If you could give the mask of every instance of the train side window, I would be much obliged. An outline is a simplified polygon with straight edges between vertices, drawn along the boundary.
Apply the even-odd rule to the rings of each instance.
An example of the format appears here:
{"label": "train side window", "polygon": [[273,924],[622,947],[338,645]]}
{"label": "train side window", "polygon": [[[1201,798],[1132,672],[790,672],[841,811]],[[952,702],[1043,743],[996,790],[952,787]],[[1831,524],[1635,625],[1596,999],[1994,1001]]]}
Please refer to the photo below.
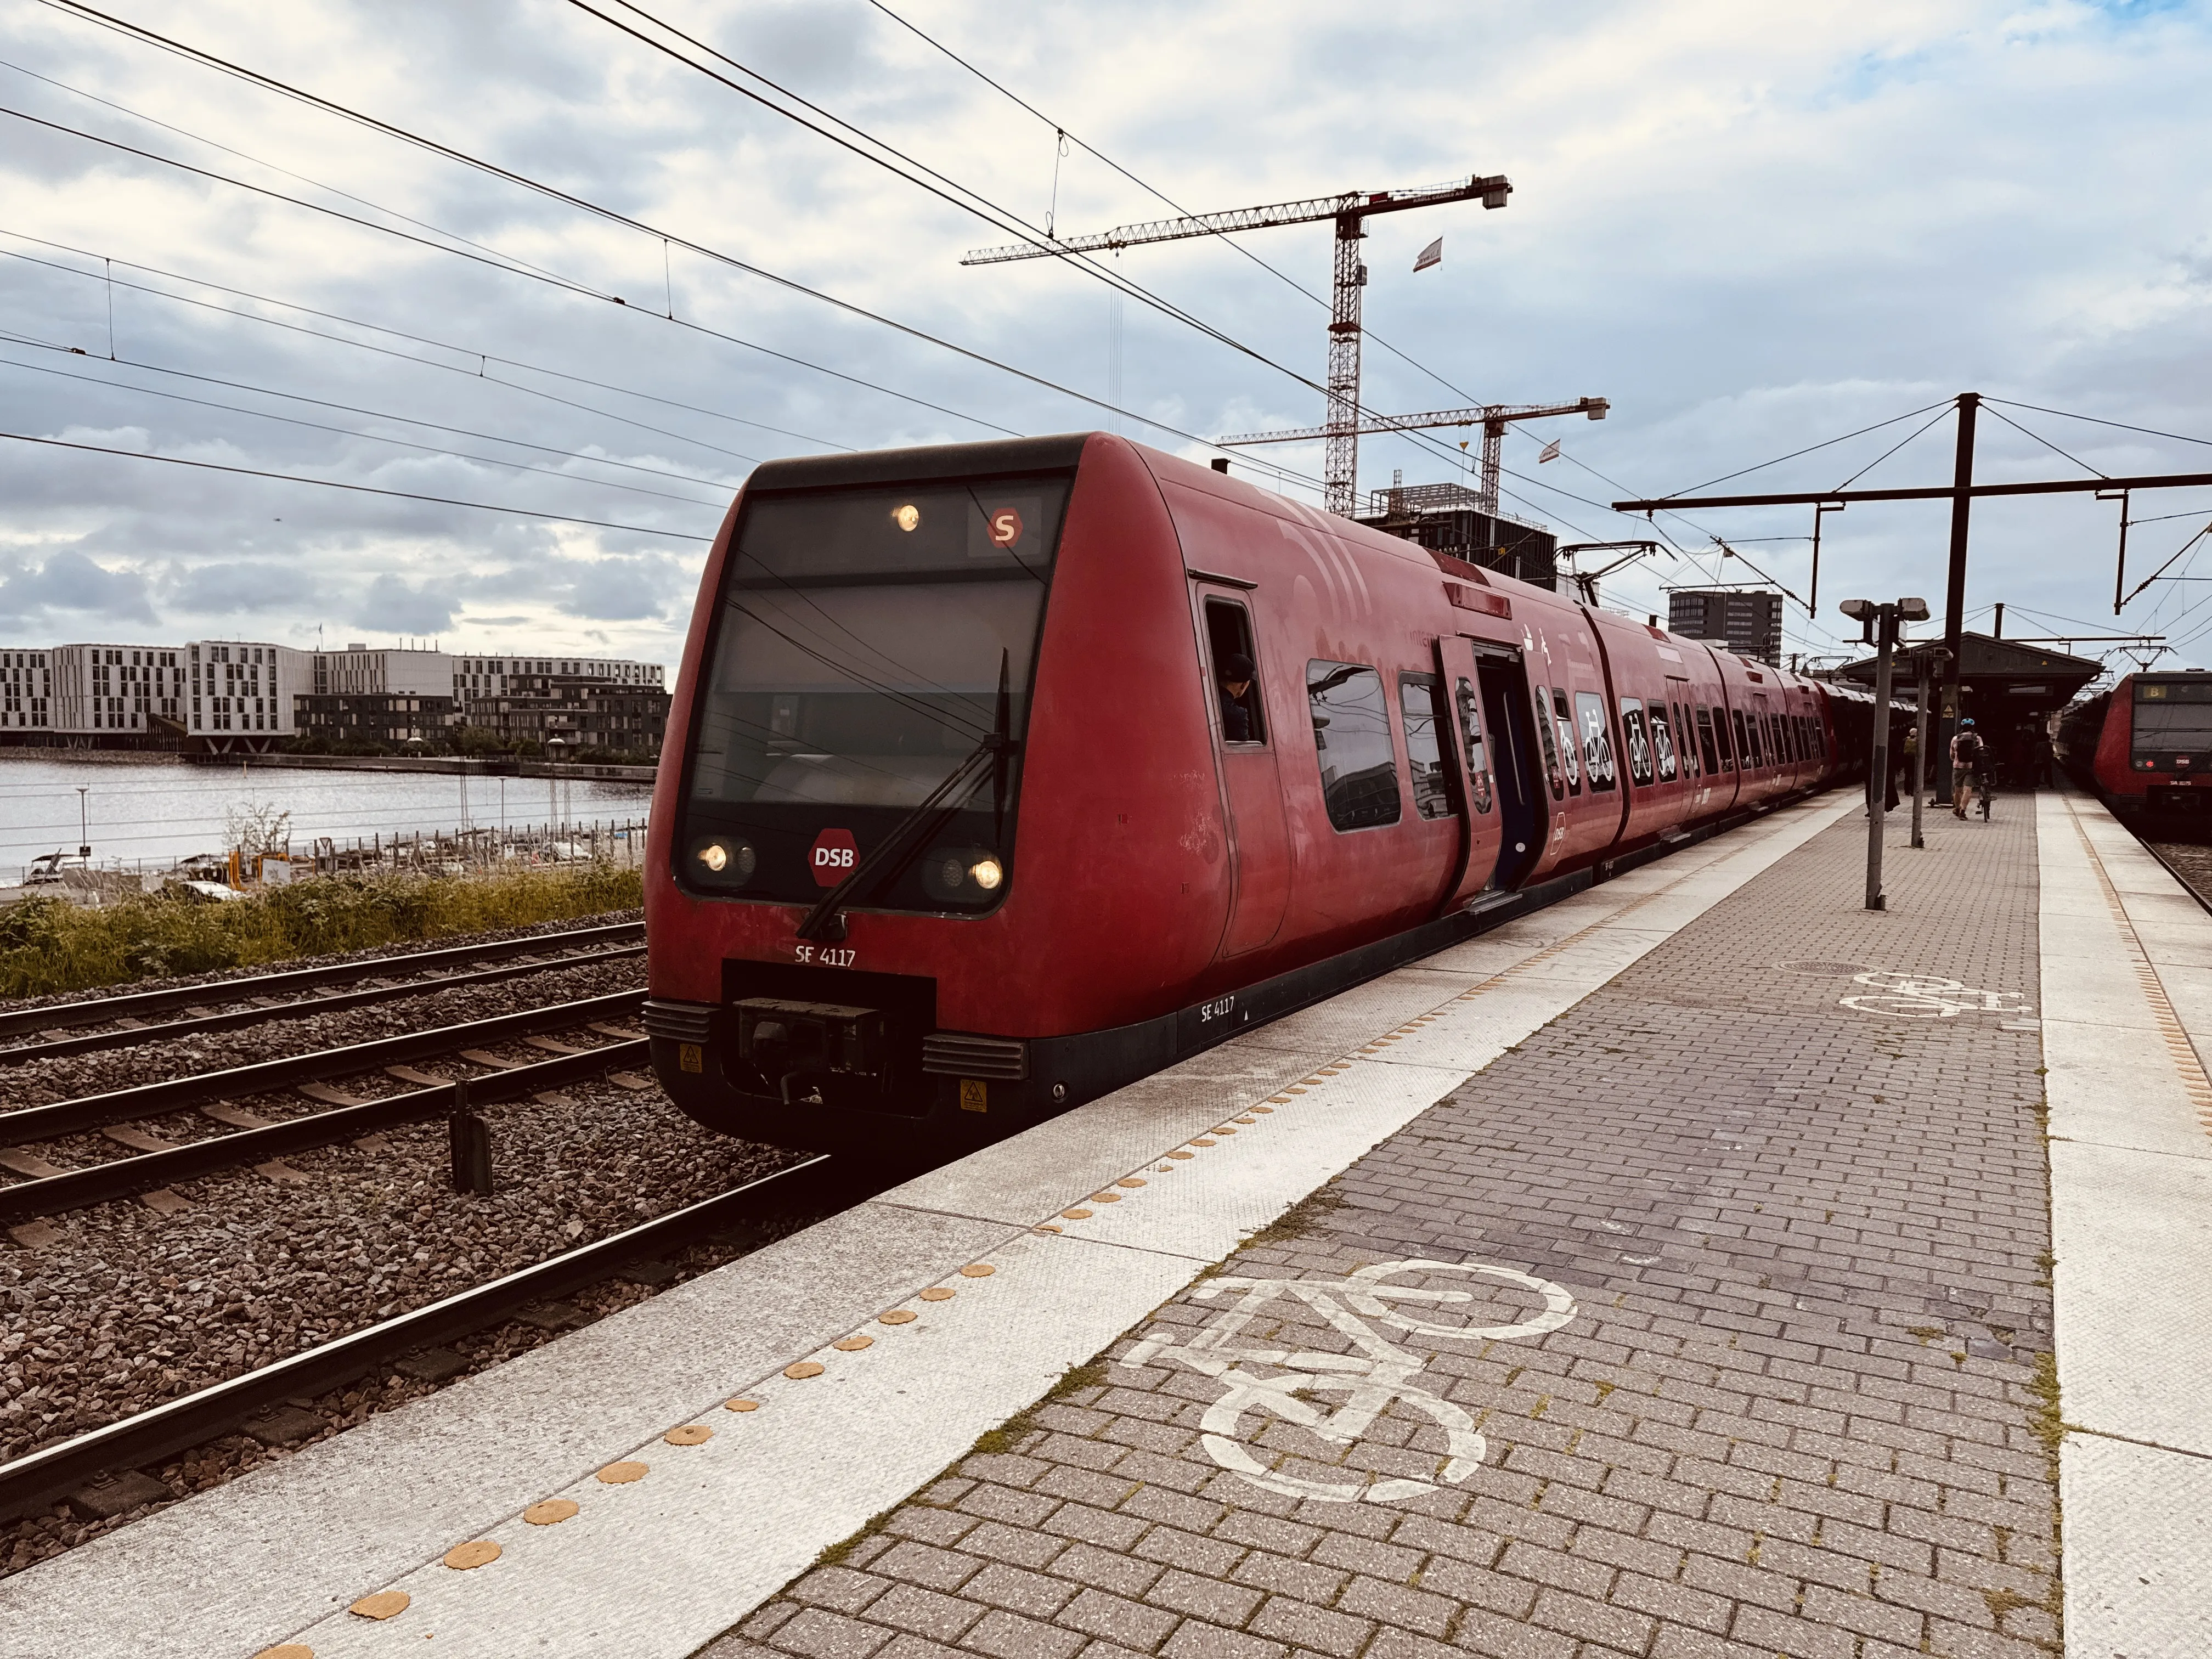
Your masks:
{"label": "train side window", "polygon": [[1827,756],[1827,751],[1825,737],[1825,722],[1819,714],[1808,717],[1816,758],[1825,761]]}
{"label": "train side window", "polygon": [[1679,775],[1678,759],[1671,717],[1665,705],[1655,701],[1649,707],[1648,716],[1654,750],[1656,769],[1658,781],[1676,781]]}
{"label": "train side window", "polygon": [[1435,675],[1402,672],[1400,676],[1401,706],[1409,771],[1417,811],[1424,819],[1457,815],[1451,796],[1443,738],[1442,681]]}
{"label": "train side window", "polygon": [[1706,706],[1697,705],[1695,714],[1698,745],[1702,756],[1705,774],[1714,776],[1722,771],[1723,766],[1717,745],[1715,727],[1711,712]]}
{"label": "train side window", "polygon": [[1686,777],[1697,775],[1699,772],[1698,757],[1689,705],[1686,703],[1671,703],[1674,719],[1674,728],[1677,735],[1681,773]]}
{"label": "train side window", "polygon": [[1457,679],[1455,696],[1468,761],[1470,787],[1474,809],[1479,813],[1487,813],[1492,806],[1492,789],[1484,737],[1481,727],[1478,693],[1472,684],[1463,678]]}
{"label": "train side window", "polygon": [[1735,770],[1738,763],[1737,752],[1730,739],[1729,710],[1716,705],[1711,711],[1717,747],[1722,758],[1723,770]]}
{"label": "train side window", "polygon": [[1572,796],[1582,793],[1582,767],[1574,716],[1566,690],[1554,687],[1552,693],[1554,720],[1561,749],[1568,792]]}
{"label": "train side window", "polygon": [[1607,722],[1602,696],[1598,693],[1578,691],[1573,695],[1585,769],[1593,793],[1609,792],[1616,787],[1617,769],[1612,738]]}
{"label": "train side window", "polygon": [[1762,711],[1754,709],[1747,720],[1746,730],[1749,741],[1749,756],[1752,767],[1763,769],[1768,763],[1765,750],[1765,735],[1762,730]]}
{"label": "train side window", "polygon": [[1545,685],[1537,684],[1533,687],[1533,704],[1534,720],[1545,760],[1550,789],[1555,799],[1565,799],[1565,787],[1553,721],[1547,717],[1550,692]]}
{"label": "train side window", "polygon": [[1631,780],[1636,786],[1649,787],[1654,780],[1651,749],[1642,702],[1638,699],[1625,697],[1620,700],[1620,709]]}
{"label": "train side window", "polygon": [[[1214,675],[1213,684],[1222,718],[1224,742],[1241,744],[1265,744],[1267,737],[1264,708],[1256,676],[1257,654],[1249,616],[1243,604],[1211,597],[1205,601],[1204,612]],[[1231,695],[1225,665],[1238,657],[1255,666],[1241,695]]]}
{"label": "train side window", "polygon": [[1398,822],[1401,810],[1387,696],[1381,677],[1372,666],[1316,659],[1309,662],[1307,671],[1309,698],[1325,805],[1332,824],[1340,831],[1384,825]]}

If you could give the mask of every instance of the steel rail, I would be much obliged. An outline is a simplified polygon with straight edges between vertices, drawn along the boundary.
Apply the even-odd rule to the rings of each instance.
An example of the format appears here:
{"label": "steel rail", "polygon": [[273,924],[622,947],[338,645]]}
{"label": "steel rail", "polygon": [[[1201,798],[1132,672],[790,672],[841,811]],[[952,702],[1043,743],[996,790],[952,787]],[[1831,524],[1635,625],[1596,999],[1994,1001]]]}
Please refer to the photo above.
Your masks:
{"label": "steel rail", "polygon": [[421,972],[448,965],[489,963],[564,948],[641,939],[644,924],[629,922],[338,963],[73,1002],[55,1003],[0,1012],[0,1036],[94,1024],[240,997],[263,996],[319,986],[343,984],[397,973]]}
{"label": "steel rail", "polygon": [[476,1043],[503,1041],[637,1011],[647,994],[640,988],[380,1039],[0,1113],[0,1146],[12,1146],[184,1110],[210,1101],[266,1092],[350,1073],[368,1072]]}
{"label": "steel rail", "polygon": [[469,985],[490,983],[544,971],[629,958],[644,953],[642,942],[536,962],[512,963],[469,972],[309,998],[271,1006],[257,1006],[118,1030],[94,1032],[0,1048],[0,1066],[40,1058],[140,1045],[290,1018],[341,1011]]}
{"label": "steel rail", "polygon": [[259,1163],[446,1114],[461,1106],[497,1103],[580,1080],[621,1063],[649,1061],[649,1039],[618,1040],[606,1047],[465,1079],[465,1094],[453,1084],[424,1087],[351,1106],[338,1107],[251,1129],[0,1187],[0,1226],[82,1209],[200,1176]]}
{"label": "steel rail", "polygon": [[268,1407],[294,1396],[311,1396],[349,1382],[404,1353],[479,1330],[532,1304],[558,1297],[602,1279],[627,1261],[658,1255],[702,1236],[728,1229],[757,1213],[766,1197],[799,1197],[813,1185],[829,1158],[818,1156],[595,1243],[582,1245],[527,1267],[0,1465],[0,1519],[14,1518],[45,1507],[104,1473],[145,1465],[227,1433]]}

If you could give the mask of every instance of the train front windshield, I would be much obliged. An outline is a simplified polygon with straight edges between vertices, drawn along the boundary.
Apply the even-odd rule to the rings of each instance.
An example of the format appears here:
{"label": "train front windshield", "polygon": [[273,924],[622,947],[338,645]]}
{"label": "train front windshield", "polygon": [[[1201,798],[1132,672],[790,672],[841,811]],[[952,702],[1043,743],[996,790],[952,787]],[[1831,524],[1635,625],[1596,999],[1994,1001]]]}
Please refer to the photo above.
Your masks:
{"label": "train front windshield", "polygon": [[2138,676],[2135,680],[2131,759],[2136,769],[2173,769],[2176,763],[2189,769],[2203,769],[2212,754],[2212,690],[2211,676],[2193,676],[2185,681]]}
{"label": "train front windshield", "polygon": [[[1069,481],[1028,478],[995,483],[866,489],[748,500],[725,575],[710,660],[701,678],[696,733],[678,851],[684,884],[720,896],[810,903],[838,883],[999,732],[1017,746],[1026,730],[1034,660]],[[1010,760],[969,764],[965,781],[931,811],[927,834],[908,835],[913,854],[848,896],[854,908],[975,913],[997,903],[1011,880],[1018,748]]]}

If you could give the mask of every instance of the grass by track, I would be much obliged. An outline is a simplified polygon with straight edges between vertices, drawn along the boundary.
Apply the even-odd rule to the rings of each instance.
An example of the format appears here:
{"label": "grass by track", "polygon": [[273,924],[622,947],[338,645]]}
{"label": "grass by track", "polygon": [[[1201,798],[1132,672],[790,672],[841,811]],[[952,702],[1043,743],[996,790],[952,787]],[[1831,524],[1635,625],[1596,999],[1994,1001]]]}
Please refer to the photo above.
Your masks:
{"label": "grass by track", "polygon": [[200,974],[572,919],[635,908],[641,902],[641,876],[636,869],[594,864],[457,876],[414,872],[324,878],[270,890],[232,903],[211,904],[154,894],[90,909],[58,898],[31,897],[0,909],[0,1000],[58,994],[168,975]]}

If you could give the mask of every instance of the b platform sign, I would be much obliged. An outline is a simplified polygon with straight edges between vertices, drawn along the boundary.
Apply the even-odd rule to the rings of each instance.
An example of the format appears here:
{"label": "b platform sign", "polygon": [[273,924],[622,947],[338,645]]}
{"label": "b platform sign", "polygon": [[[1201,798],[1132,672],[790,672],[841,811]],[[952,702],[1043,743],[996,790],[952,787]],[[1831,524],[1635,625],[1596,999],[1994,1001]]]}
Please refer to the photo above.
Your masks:
{"label": "b platform sign", "polygon": [[812,875],[818,886],[833,889],[852,873],[858,862],[857,844],[850,830],[832,828],[822,830],[811,846],[810,861]]}

